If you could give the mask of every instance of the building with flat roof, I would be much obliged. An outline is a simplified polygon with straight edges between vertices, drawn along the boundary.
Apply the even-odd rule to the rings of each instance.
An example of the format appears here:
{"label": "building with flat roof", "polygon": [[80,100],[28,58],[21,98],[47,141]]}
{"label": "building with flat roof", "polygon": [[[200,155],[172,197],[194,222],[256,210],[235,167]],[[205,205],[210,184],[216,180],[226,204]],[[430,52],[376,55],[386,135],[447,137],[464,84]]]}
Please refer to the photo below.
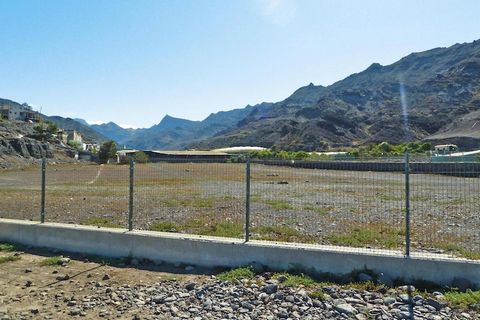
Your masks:
{"label": "building with flat roof", "polygon": [[4,104],[0,106],[0,115],[5,118],[11,121],[32,121],[36,122],[39,120],[39,116],[37,112],[33,111],[31,107],[27,104],[17,105],[19,104]]}
{"label": "building with flat roof", "polygon": [[[230,158],[229,154],[224,152],[208,151],[174,151],[152,150],[145,150],[141,152],[143,152],[148,156],[150,162],[186,162],[191,161],[202,162],[226,162]],[[117,157],[118,163],[126,163],[129,156],[130,157],[141,151],[139,150],[119,150],[117,153]]]}

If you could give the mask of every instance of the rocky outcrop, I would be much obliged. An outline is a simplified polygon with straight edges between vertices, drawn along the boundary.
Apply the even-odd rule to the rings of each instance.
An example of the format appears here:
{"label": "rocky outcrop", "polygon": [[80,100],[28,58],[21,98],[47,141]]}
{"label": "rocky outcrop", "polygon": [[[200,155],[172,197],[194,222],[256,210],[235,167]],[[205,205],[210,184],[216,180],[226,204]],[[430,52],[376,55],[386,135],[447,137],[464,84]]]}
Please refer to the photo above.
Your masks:
{"label": "rocky outcrop", "polygon": [[44,157],[48,158],[52,158],[54,156],[49,143],[43,143],[33,139],[26,138],[0,139],[0,152],[3,153],[12,155],[13,154],[17,154],[22,157],[27,158],[31,158],[40,159]]}
{"label": "rocky outcrop", "polygon": [[0,168],[19,167],[31,164],[38,163],[40,159],[45,158],[58,162],[72,161],[76,152],[71,148],[62,144],[58,139],[52,137],[44,141],[40,140],[33,130],[33,124],[27,123],[2,120],[0,123]]}

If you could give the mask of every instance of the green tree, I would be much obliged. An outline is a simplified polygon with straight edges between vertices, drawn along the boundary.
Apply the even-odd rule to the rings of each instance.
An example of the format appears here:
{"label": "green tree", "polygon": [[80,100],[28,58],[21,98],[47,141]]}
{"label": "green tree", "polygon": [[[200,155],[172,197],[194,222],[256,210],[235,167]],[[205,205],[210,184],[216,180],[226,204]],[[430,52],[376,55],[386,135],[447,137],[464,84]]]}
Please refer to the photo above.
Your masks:
{"label": "green tree", "polygon": [[116,156],[117,150],[116,144],[113,140],[109,140],[102,144],[98,153],[100,163],[107,163],[109,159],[110,159]]}
{"label": "green tree", "polygon": [[387,142],[383,142],[379,144],[378,147],[384,154],[387,154],[392,151],[393,147]]}
{"label": "green tree", "polygon": [[34,131],[43,138],[49,137],[49,136],[57,134],[58,130],[58,126],[54,123],[50,121],[39,121],[41,122],[32,127]]}
{"label": "green tree", "polygon": [[46,122],[47,126],[46,131],[52,134],[56,134],[58,132],[58,128],[57,124],[56,124],[52,122],[48,121]]}
{"label": "green tree", "polygon": [[135,157],[135,161],[138,163],[146,163],[150,161],[150,160],[149,156],[142,151],[140,151],[136,153]]}
{"label": "green tree", "polygon": [[69,140],[67,144],[71,147],[78,150],[82,147],[81,146],[79,142],[73,140]]}
{"label": "green tree", "polygon": [[38,134],[43,134],[44,132],[44,128],[42,124],[38,124],[34,126],[33,125],[33,130]]}

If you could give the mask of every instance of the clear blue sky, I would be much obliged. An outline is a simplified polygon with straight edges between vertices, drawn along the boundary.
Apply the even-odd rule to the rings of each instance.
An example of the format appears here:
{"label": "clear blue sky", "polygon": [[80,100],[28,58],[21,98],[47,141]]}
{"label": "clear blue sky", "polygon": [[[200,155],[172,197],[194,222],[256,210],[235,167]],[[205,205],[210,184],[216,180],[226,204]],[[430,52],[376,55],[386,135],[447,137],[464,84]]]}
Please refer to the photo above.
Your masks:
{"label": "clear blue sky", "polygon": [[120,124],[144,127],[158,123],[165,114],[199,121],[211,113],[266,101],[280,101],[299,87],[310,83],[327,85],[366,68],[373,62],[390,64],[411,52],[480,39],[480,1],[401,0],[397,1],[246,0],[169,0],[109,0],[52,0],[46,1],[0,0],[0,97],[33,104],[47,114],[84,118],[90,121],[114,121]]}

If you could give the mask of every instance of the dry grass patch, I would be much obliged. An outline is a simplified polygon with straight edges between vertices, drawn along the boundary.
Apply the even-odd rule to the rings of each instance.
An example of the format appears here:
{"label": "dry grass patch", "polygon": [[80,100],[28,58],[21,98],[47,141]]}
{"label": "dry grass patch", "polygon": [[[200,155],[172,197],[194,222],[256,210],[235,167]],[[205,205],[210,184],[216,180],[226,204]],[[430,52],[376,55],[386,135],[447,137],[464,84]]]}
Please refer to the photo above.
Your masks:
{"label": "dry grass patch", "polygon": [[178,223],[167,221],[163,221],[153,224],[149,229],[153,231],[170,232],[187,233],[191,234],[213,236],[237,238],[243,238],[243,225],[240,223],[229,221],[218,221],[219,219],[215,219],[208,215],[198,215],[198,216],[189,218],[183,223]]}
{"label": "dry grass patch", "polygon": [[299,231],[293,228],[286,226],[277,225],[273,226],[260,226],[252,228],[252,232],[257,239],[271,241],[287,242],[310,243],[315,243],[317,239],[316,237],[309,235],[300,233]]}
{"label": "dry grass patch", "polygon": [[82,224],[86,225],[90,225],[99,227],[116,228],[123,228],[126,227],[121,225],[117,222],[115,222],[113,218],[105,217],[93,217],[84,221]]}
{"label": "dry grass patch", "polygon": [[240,268],[232,269],[232,270],[221,273],[217,276],[220,280],[225,281],[231,281],[243,279],[252,279],[255,275],[251,267],[240,267]]}
{"label": "dry grass patch", "polygon": [[189,198],[187,199],[167,199],[162,201],[163,204],[168,207],[184,207],[205,208],[212,208],[214,203],[214,200],[209,198]]}
{"label": "dry grass patch", "polygon": [[370,225],[354,226],[349,229],[328,236],[327,238],[332,244],[344,246],[359,247],[373,246],[378,247],[392,249],[401,247],[405,238],[405,230],[388,226],[382,225],[368,224]]}
{"label": "dry grass patch", "polygon": [[455,243],[449,242],[442,242],[444,243],[437,244],[436,247],[443,250],[448,253],[450,253],[461,256],[468,259],[475,260],[480,260],[480,252],[467,249]]}
{"label": "dry grass patch", "polygon": [[333,207],[331,206],[322,207],[311,205],[307,205],[303,207],[303,210],[310,211],[312,211],[320,214],[323,215],[329,214],[333,209]]}
{"label": "dry grass patch", "polygon": [[0,264],[1,264],[14,261],[20,260],[22,258],[19,256],[0,256]]}
{"label": "dry grass patch", "polygon": [[477,305],[480,304],[480,290],[478,291],[467,290],[466,292],[461,292],[453,291],[445,293],[444,295],[447,301],[451,304],[458,307],[466,309],[467,308],[473,305]]}
{"label": "dry grass patch", "polygon": [[5,243],[0,243],[0,252],[12,252],[16,250],[15,246],[11,244]]}
{"label": "dry grass patch", "polygon": [[264,202],[272,208],[278,210],[290,210],[294,209],[292,205],[288,202],[283,200],[278,200],[270,199],[272,200],[267,200]]}
{"label": "dry grass patch", "polygon": [[285,280],[281,283],[285,286],[292,287],[298,286],[311,287],[317,285],[318,283],[313,279],[310,276],[303,274],[296,275],[287,273],[279,273],[274,275],[274,278],[279,278],[280,276],[285,277]]}

